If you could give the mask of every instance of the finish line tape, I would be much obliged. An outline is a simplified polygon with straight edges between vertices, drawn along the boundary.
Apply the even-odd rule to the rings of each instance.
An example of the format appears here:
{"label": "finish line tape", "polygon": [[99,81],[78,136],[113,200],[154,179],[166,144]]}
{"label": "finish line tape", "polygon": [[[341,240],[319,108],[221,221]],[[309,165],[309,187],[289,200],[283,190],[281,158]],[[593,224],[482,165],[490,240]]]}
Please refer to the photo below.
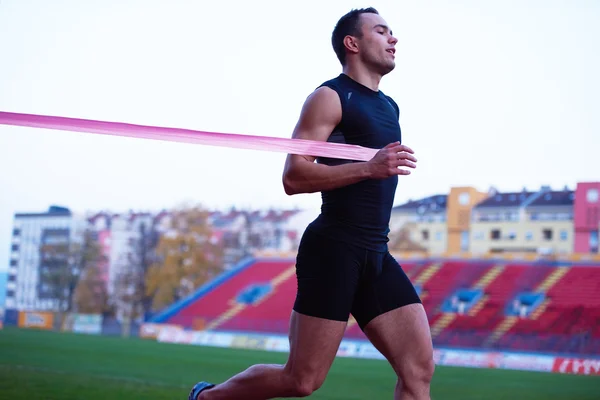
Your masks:
{"label": "finish line tape", "polygon": [[188,143],[224,147],[279,152],[302,155],[316,156],[359,161],[369,161],[379,150],[355,145],[323,142],[310,140],[224,133],[208,132],[185,129],[138,125],[123,123],[40,115],[5,112],[0,111],[0,124],[58,130],[147,139]]}

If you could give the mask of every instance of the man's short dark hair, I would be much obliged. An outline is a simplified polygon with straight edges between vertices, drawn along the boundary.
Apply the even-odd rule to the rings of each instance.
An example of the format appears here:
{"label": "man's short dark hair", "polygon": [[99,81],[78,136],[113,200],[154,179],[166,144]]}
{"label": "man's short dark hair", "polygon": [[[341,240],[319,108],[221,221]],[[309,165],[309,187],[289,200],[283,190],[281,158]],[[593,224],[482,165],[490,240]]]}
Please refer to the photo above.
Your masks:
{"label": "man's short dark hair", "polygon": [[335,27],[332,34],[332,46],[340,62],[344,66],[346,62],[346,54],[345,47],[343,42],[345,37],[348,35],[358,37],[362,37],[360,22],[360,15],[367,13],[379,14],[377,10],[372,7],[368,7],[369,8],[354,9],[349,12],[340,18]]}

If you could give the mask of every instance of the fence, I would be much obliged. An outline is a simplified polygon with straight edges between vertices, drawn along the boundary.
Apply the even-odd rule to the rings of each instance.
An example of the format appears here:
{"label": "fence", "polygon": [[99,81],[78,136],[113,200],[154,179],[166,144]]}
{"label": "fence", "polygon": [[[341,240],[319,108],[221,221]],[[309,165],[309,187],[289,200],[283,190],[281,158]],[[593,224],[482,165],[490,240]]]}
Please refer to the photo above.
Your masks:
{"label": "fence", "polygon": [[125,321],[120,321],[113,317],[108,317],[98,314],[58,313],[43,311],[19,311],[10,309],[5,311],[3,326],[16,326],[22,328],[38,329],[58,331],[113,336],[139,336],[140,322],[134,322],[129,324]]}

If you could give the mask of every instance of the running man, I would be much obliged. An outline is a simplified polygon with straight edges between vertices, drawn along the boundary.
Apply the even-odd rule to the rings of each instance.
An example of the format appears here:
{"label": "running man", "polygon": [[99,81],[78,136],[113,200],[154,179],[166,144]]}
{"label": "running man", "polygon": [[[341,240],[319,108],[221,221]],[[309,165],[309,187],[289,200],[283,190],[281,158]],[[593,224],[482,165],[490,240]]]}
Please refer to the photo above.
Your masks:
{"label": "running man", "polygon": [[339,20],[332,34],[333,48],[343,68],[340,75],[320,85],[306,100],[293,134],[294,138],[353,144],[380,149],[368,163],[293,155],[288,155],[284,168],[283,185],[288,195],[322,192],[322,212],[307,228],[301,240],[296,260],[297,294],[290,321],[290,353],[286,365],[255,365],[220,384],[198,382],[189,394],[189,400],[243,399],[256,400],[309,396],[322,385],[334,360],[351,314],[370,341],[389,361],[398,378],[394,395],[395,400],[430,399],[430,384],[434,371],[433,350],[428,320],[420,299],[401,267],[388,251],[389,222],[399,175],[408,175],[417,162],[412,149],[402,145],[398,105],[378,88],[381,79],[395,68],[395,46],[397,41],[387,23],[374,8],[351,10]]}

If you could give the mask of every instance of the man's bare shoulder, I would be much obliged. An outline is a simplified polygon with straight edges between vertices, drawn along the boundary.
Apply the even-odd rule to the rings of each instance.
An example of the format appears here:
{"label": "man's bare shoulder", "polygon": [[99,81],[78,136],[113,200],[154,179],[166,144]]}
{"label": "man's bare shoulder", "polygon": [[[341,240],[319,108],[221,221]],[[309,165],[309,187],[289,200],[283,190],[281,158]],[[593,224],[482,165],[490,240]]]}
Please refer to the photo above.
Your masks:
{"label": "man's bare shoulder", "polygon": [[320,110],[328,113],[333,112],[338,112],[341,116],[341,104],[339,96],[335,90],[327,86],[320,86],[310,93],[305,100],[302,108],[303,114],[307,112],[311,114]]}
{"label": "man's bare shoulder", "polygon": [[321,86],[313,91],[307,98],[304,103],[295,133],[294,137],[300,137],[325,140],[341,119],[342,113],[341,101],[336,91],[326,86]]}
{"label": "man's bare shoulder", "polygon": [[321,86],[316,89],[308,96],[307,101],[313,101],[322,102],[322,105],[327,105],[327,103],[331,103],[333,105],[340,105],[340,101],[338,93],[335,90],[328,86]]}

